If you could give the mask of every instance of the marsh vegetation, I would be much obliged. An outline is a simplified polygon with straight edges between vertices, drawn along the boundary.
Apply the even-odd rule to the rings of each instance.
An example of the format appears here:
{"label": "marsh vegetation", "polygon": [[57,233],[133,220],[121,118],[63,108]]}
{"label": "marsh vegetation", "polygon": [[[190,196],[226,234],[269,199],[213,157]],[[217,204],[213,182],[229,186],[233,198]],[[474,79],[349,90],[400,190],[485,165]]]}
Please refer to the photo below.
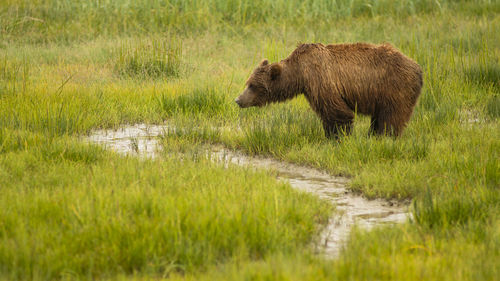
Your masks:
{"label": "marsh vegetation", "polygon": [[[323,1],[218,0],[204,1],[80,1],[52,0],[22,1],[2,0],[0,10],[0,280],[100,279],[275,280],[497,280],[500,275],[500,62],[500,1]],[[352,135],[338,142],[324,138],[321,124],[304,99],[241,111],[233,102],[251,71],[263,57],[273,62],[285,58],[299,42],[339,43],[356,41],[389,42],[419,63],[424,71],[424,87],[418,105],[401,138],[367,137],[369,119],[359,115]],[[338,259],[332,260],[314,254],[309,244],[317,238],[334,207],[314,196],[292,189],[290,185],[276,180],[272,172],[217,164],[199,155],[210,144],[216,144],[251,155],[262,155],[350,177],[350,189],[368,197],[411,201],[412,221],[401,225],[381,227],[367,231],[355,228]],[[161,124],[166,122],[174,128],[161,139],[164,155],[153,160],[120,155],[83,140],[93,131],[138,123]],[[191,155],[180,162],[176,154]]]}

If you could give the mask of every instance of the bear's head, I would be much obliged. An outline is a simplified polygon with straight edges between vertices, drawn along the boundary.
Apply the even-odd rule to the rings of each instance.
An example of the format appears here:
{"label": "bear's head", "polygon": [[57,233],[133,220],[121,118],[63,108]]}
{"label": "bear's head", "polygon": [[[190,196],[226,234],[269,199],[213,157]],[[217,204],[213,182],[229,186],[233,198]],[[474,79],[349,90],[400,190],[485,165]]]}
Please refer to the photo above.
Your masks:
{"label": "bear's head", "polygon": [[256,106],[263,106],[268,103],[276,101],[277,96],[275,92],[278,80],[282,71],[282,66],[278,63],[269,64],[268,60],[265,58],[253,72],[249,79],[247,80],[245,89],[243,92],[235,101],[241,108]]}

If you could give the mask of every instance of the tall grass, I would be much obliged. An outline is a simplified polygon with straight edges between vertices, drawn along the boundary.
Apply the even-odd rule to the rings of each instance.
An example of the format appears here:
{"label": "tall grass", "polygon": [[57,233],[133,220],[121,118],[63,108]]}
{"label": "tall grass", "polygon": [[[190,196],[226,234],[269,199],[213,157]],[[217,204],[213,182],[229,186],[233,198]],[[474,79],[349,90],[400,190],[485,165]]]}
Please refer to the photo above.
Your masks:
{"label": "tall grass", "polygon": [[[207,273],[183,276],[178,276],[172,280],[326,280],[420,280],[424,279],[429,280],[496,280],[500,273],[495,260],[498,256],[500,231],[494,227],[484,227],[482,233],[473,232],[473,228],[469,226],[463,232],[452,234],[448,233],[428,235],[422,230],[404,226],[402,227],[376,229],[368,233],[357,230],[353,232],[351,240],[344,254],[338,261],[324,260],[319,260],[306,254],[293,256],[287,255],[275,255],[260,261],[245,263],[230,263],[223,266],[211,267]],[[468,258],[458,258],[464,254]]]}
{"label": "tall grass", "polygon": [[7,95],[19,92],[24,93],[26,90],[30,81],[30,64],[25,60],[12,60],[5,57],[0,60],[0,95]]}
{"label": "tall grass", "polygon": [[403,1],[347,0],[330,1],[320,0],[298,1],[272,0],[239,0],[179,1],[175,0],[157,1],[148,0],[134,1],[65,1],[57,0],[21,1],[3,0],[0,7],[0,24],[2,37],[10,39],[21,38],[28,41],[60,40],[65,41],[104,35],[131,34],[137,35],[152,32],[161,32],[171,30],[189,31],[221,26],[229,29],[247,25],[251,26],[273,24],[333,24],[336,20],[344,18],[388,16],[398,18],[425,13],[439,13],[449,9],[454,12],[481,14],[490,14],[500,11],[500,3],[496,1],[463,1],[407,0]]}
{"label": "tall grass", "polygon": [[174,38],[154,38],[150,40],[142,42],[130,41],[122,44],[115,52],[116,60],[115,65],[115,69],[118,74],[127,77],[142,79],[152,79],[174,77],[179,76],[182,70],[182,47],[179,41]]}
{"label": "tall grass", "polygon": [[229,93],[217,88],[195,88],[191,90],[183,90],[183,92],[173,95],[170,93],[164,93],[159,97],[158,102],[161,109],[164,110],[167,115],[173,117],[180,114],[185,114],[193,116],[200,115],[204,117],[214,118],[229,117],[235,113],[236,108],[228,106],[232,101]]}
{"label": "tall grass", "polygon": [[188,272],[235,257],[255,259],[277,251],[290,251],[307,245],[315,235],[318,220],[325,220],[329,207],[311,196],[297,193],[288,186],[278,183],[267,175],[234,168],[225,169],[205,161],[196,163],[186,159],[181,163],[175,160],[158,162],[123,159],[105,153],[99,148],[78,144],[71,140],[50,140],[32,136],[24,139],[30,144],[28,149],[12,150],[17,139],[27,137],[22,134],[12,137],[0,133],[0,143],[12,149],[3,149],[0,158],[0,184],[2,188],[0,219],[0,276],[10,279],[62,279],[67,275],[79,278],[100,278],[120,273],[148,272],[157,276],[166,276],[172,272]]}

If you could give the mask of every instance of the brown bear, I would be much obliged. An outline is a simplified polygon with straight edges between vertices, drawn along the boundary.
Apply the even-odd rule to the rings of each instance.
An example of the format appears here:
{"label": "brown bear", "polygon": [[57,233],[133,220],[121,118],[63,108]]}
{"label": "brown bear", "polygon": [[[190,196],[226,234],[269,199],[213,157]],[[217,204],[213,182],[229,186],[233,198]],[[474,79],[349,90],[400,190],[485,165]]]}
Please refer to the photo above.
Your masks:
{"label": "brown bear", "polygon": [[316,42],[316,44],[301,44],[285,59],[277,63],[269,64],[268,60],[263,60],[247,81],[245,91],[234,101],[241,107],[262,106],[269,103],[285,101],[303,93],[311,106],[321,120],[327,137],[338,137],[339,133],[350,134],[355,112],[371,116],[370,132],[378,135],[385,134],[399,136],[409,120],[422,88],[422,72],[419,65],[389,44],[376,45],[365,43],[325,45]]}

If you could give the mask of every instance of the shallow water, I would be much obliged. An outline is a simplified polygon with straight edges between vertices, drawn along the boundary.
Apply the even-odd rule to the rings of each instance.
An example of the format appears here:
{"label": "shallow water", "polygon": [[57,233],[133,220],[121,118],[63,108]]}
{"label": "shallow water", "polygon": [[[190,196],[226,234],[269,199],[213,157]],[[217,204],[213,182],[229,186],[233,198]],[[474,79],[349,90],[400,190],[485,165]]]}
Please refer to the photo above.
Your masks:
{"label": "shallow water", "polygon": [[[358,195],[349,192],[346,186],[348,182],[347,178],[333,176],[320,170],[263,157],[251,157],[239,152],[232,151],[219,146],[213,146],[206,156],[214,161],[252,167],[262,169],[272,170],[276,172],[279,179],[289,182],[291,186],[299,190],[312,193],[323,199],[330,201],[336,206],[337,212],[330,218],[327,226],[321,236],[320,250],[328,256],[333,257],[337,256],[349,235],[350,230],[355,224],[366,229],[377,225],[399,223],[406,221],[408,217],[407,207],[396,202],[391,202],[384,200],[368,200]],[[120,153],[145,157],[155,157],[160,148],[158,137],[172,129],[165,125],[152,125],[139,124],[123,127],[117,130],[97,130],[89,137],[89,141],[103,145]]]}

